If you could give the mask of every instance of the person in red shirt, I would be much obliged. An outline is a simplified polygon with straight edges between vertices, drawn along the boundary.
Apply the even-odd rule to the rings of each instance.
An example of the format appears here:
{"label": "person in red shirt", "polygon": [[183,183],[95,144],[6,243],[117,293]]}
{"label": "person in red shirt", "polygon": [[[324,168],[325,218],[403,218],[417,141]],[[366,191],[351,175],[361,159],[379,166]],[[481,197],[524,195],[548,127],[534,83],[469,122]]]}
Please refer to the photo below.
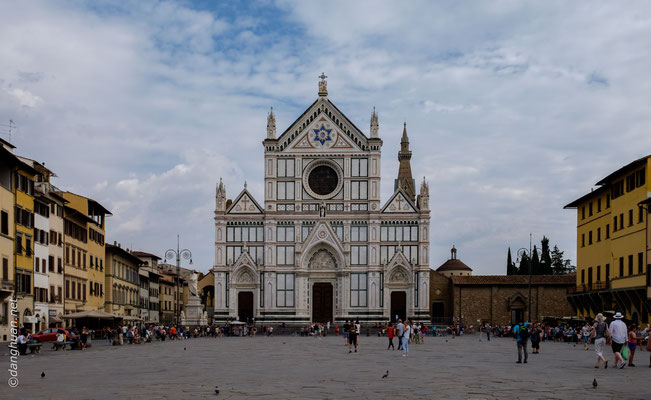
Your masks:
{"label": "person in red shirt", "polygon": [[170,338],[172,339],[176,339],[177,332],[176,327],[173,326],[170,330]]}
{"label": "person in red shirt", "polygon": [[393,339],[395,336],[395,331],[393,325],[393,323],[390,323],[388,328],[387,329],[387,336],[389,340],[389,344],[387,348],[388,351],[390,347],[395,351],[395,348],[393,343]]}

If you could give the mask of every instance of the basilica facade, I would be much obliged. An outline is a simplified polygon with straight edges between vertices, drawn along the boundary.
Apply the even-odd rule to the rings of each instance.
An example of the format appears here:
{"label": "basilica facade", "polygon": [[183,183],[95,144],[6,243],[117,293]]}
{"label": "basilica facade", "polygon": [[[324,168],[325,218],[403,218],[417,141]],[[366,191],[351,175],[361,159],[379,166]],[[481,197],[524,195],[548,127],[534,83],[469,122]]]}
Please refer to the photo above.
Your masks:
{"label": "basilica facade", "polygon": [[378,114],[373,109],[368,136],[355,126],[328,98],[326,77],[322,75],[319,82],[318,97],[293,124],[277,137],[273,110],[268,114],[266,138],[264,142],[264,199],[255,199],[246,186],[233,200],[227,199],[226,189],[221,179],[217,187],[215,215],[214,318],[217,322],[233,319],[266,323],[306,324],[310,322],[337,323],[351,319],[367,322],[385,322],[396,318],[429,321],[429,187],[423,179],[418,195],[411,171],[409,141],[405,125],[398,154],[400,164],[392,195],[383,202],[380,195],[382,141],[379,136]]}

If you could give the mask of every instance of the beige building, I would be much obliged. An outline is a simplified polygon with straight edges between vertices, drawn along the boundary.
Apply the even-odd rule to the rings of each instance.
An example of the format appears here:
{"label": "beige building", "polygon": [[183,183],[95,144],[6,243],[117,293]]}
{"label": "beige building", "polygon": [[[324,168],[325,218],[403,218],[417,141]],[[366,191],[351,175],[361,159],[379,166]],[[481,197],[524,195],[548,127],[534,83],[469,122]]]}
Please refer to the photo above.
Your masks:
{"label": "beige building", "polygon": [[0,341],[8,341],[11,339],[10,322],[12,320],[10,299],[12,299],[15,288],[14,268],[15,230],[15,197],[13,179],[14,170],[20,161],[14,156],[12,151],[14,147],[0,138],[0,253]]}
{"label": "beige building", "polygon": [[177,320],[176,309],[176,283],[175,276],[162,272],[159,277],[160,313],[160,323],[166,325],[175,325]]}
{"label": "beige building", "polygon": [[106,244],[106,278],[105,282],[106,294],[105,311],[114,314],[121,316],[127,316],[141,318],[140,305],[140,283],[139,268],[142,261],[127,249],[122,249],[120,244],[115,245]]}

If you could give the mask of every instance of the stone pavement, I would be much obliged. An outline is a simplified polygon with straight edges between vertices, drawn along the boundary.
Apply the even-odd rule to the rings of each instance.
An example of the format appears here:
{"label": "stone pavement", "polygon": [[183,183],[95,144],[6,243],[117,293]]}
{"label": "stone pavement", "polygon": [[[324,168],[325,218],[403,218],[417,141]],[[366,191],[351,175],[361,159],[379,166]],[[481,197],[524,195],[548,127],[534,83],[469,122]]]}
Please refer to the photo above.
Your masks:
{"label": "stone pavement", "polygon": [[[19,387],[11,388],[7,385],[9,357],[5,346],[2,350],[3,378],[0,399],[84,399],[151,398],[174,399],[204,398],[317,399],[343,398],[358,399],[414,398],[429,399],[612,399],[648,399],[651,392],[651,370],[648,366],[649,353],[645,351],[636,353],[637,368],[594,370],[594,350],[584,351],[581,345],[543,342],[540,355],[529,355],[529,364],[515,364],[517,357],[515,342],[507,338],[480,341],[477,334],[454,339],[450,337],[428,338],[423,345],[410,344],[410,356],[404,359],[398,351],[386,351],[387,338],[361,336],[359,353],[349,354],[342,337],[331,336],[321,339],[310,337],[203,338],[116,347],[105,346],[100,342],[94,342],[94,347],[86,351],[54,352],[45,347],[39,355],[19,358]],[[218,397],[213,393],[216,385],[222,390]],[[591,387],[594,377],[598,383],[598,389]],[[390,376],[386,379],[380,379],[387,369]],[[613,364],[610,349],[607,357]],[[43,370],[46,378],[39,377]]]}

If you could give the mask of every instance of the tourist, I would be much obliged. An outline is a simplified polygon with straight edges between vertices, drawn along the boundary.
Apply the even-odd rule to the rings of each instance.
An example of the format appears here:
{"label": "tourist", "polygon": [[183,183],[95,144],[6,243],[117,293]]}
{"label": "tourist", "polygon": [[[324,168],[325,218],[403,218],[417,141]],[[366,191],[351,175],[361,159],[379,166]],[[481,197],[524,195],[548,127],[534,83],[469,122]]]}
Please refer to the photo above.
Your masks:
{"label": "tourist", "polygon": [[591,333],[591,329],[588,323],[589,322],[586,322],[583,327],[581,331],[583,340],[584,348],[585,350],[589,350],[589,345]]}
{"label": "tourist", "polygon": [[630,367],[635,367],[633,362],[634,356],[637,346],[637,341],[643,338],[637,335],[636,332],[637,327],[635,324],[631,324],[629,328],[628,339],[628,346],[629,350],[628,365]]}
{"label": "tourist", "polygon": [[609,330],[611,335],[612,345],[612,350],[614,354],[614,358],[616,367],[622,369],[626,364],[621,354],[621,349],[625,344],[627,340],[627,329],[625,324],[621,320],[624,316],[618,311],[614,316],[614,321],[610,325]]}
{"label": "tourist", "polygon": [[646,350],[650,353],[649,358],[649,368],[651,368],[651,323],[650,325],[649,323],[643,332],[644,334],[647,338]]}
{"label": "tourist", "polygon": [[487,341],[490,341],[490,336],[491,326],[486,321],[485,328],[487,339]]}
{"label": "tourist", "polygon": [[397,329],[397,333],[399,344],[398,350],[401,350],[403,341],[402,340],[404,333],[404,329],[405,327],[401,319],[398,319],[398,324],[396,328]]}
{"label": "tourist", "polygon": [[608,368],[608,363],[603,354],[603,351],[607,340],[610,336],[608,325],[604,322],[605,318],[602,313],[598,313],[595,317],[595,322],[591,331],[591,338],[594,338],[595,352],[597,356],[597,362],[594,368],[600,368],[600,363],[603,362],[604,364],[604,369]]}
{"label": "tourist", "polygon": [[345,341],[345,345],[348,346],[349,344],[349,338],[350,324],[351,326],[350,321],[346,320],[346,321],[343,326],[344,337]]}
{"label": "tourist", "polygon": [[530,323],[521,323],[516,325],[513,329],[513,333],[516,340],[518,353],[518,361],[515,363],[522,363],[522,353],[524,353],[524,363],[527,363],[528,358],[527,347],[528,340],[530,335],[529,330]]}
{"label": "tourist", "polygon": [[409,340],[412,330],[412,328],[409,320],[405,320],[405,322],[403,326],[402,343],[403,357],[407,357],[408,355],[408,346]]}
{"label": "tourist", "polygon": [[535,324],[533,329],[531,332],[531,338],[532,354],[539,354],[540,344],[542,333],[542,332],[539,328],[538,324]]}
{"label": "tourist", "polygon": [[17,339],[17,343],[18,347],[19,355],[26,355],[27,345],[27,339],[26,328],[22,328],[20,331],[20,334]]}
{"label": "tourist", "polygon": [[81,337],[81,348],[82,350],[86,350],[86,346],[88,335],[88,331],[86,327],[85,326],[82,328]]}
{"label": "tourist", "polygon": [[387,329],[387,335],[389,342],[387,349],[388,351],[390,347],[391,348],[394,350],[395,350],[393,339],[395,335],[394,332],[394,328],[392,323],[390,323],[388,328]]}
{"label": "tourist", "polygon": [[349,345],[349,353],[352,353],[352,349],[354,344],[355,350],[355,354],[357,351],[357,347],[358,331],[357,324],[351,323],[349,326],[349,335],[348,339]]}

